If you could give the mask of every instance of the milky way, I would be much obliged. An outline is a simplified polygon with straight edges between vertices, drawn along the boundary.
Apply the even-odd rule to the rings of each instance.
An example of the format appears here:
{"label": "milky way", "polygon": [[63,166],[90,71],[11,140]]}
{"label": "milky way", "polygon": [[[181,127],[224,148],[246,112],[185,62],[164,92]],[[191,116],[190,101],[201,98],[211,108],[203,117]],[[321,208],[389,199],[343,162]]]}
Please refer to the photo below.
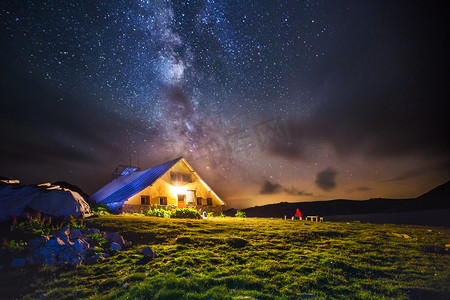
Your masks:
{"label": "milky way", "polygon": [[[406,173],[423,182],[420,188],[431,187],[449,176],[449,149],[444,128],[448,123],[445,113],[445,72],[439,65],[446,52],[443,39],[445,18],[438,7],[379,3],[298,1],[154,1],[65,1],[7,1],[1,6],[2,132],[5,142],[2,146],[2,175],[32,181],[62,179],[84,186],[91,192],[109,180],[108,176],[118,163],[133,163],[145,168],[183,154],[221,193],[236,203],[258,203],[258,198],[268,202],[311,200],[334,197],[409,196],[406,188],[392,193],[393,185],[386,184]],[[318,182],[326,170],[333,170],[333,181],[324,188]],[[267,186],[278,186],[272,193],[259,193]],[[39,172],[39,167],[46,171],[46,177]]]}

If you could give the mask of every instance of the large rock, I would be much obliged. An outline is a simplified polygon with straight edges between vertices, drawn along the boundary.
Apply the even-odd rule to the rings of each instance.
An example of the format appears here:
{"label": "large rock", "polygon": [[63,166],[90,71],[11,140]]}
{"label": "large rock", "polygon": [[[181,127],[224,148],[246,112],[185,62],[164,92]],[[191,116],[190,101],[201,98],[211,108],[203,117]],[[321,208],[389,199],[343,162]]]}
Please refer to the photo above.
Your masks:
{"label": "large rock", "polygon": [[112,250],[117,251],[121,251],[122,249],[122,248],[118,243],[114,242],[112,242],[110,248]]}
{"label": "large rock", "polygon": [[73,242],[73,247],[78,250],[88,250],[90,246],[88,242],[81,238],[80,238]]}
{"label": "large rock", "polygon": [[93,264],[101,261],[105,259],[104,258],[101,254],[94,254],[93,256],[89,256],[85,258],[85,263],[89,265],[89,264]]}
{"label": "large rock", "polygon": [[77,239],[82,236],[82,234],[80,230],[81,229],[71,229],[69,235],[69,239],[72,241]]}
{"label": "large rock", "polygon": [[149,258],[156,258],[157,256],[157,254],[148,246],[146,247],[142,250],[142,252],[144,256],[144,257]]}
{"label": "large rock", "polygon": [[63,237],[68,236],[70,232],[70,228],[67,226],[65,226],[60,229],[52,231],[52,236],[55,237]]}
{"label": "large rock", "polygon": [[30,241],[27,243],[30,248],[33,249],[39,248],[43,245],[47,243],[50,239],[50,237],[48,236],[43,236],[39,237]]}
{"label": "large rock", "polygon": [[110,232],[112,233],[106,233],[106,237],[105,238],[108,242],[112,243],[116,243],[123,247],[127,244],[126,243],[122,236],[119,234],[115,232]]}
{"label": "large rock", "polygon": [[60,264],[64,264],[79,265],[84,261],[84,257],[85,253],[81,250],[77,250],[71,247],[68,247],[61,252],[59,256],[58,263]]}
{"label": "large rock", "polygon": [[48,248],[53,248],[62,247],[66,245],[64,241],[57,237],[54,237],[52,238],[44,245]]}

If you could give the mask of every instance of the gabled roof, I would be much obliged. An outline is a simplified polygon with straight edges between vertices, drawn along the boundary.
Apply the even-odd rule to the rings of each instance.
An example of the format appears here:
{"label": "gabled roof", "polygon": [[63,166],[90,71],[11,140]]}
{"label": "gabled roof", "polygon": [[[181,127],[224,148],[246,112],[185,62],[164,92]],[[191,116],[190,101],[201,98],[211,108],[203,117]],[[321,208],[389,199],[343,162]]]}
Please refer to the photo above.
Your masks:
{"label": "gabled roof", "polygon": [[151,185],[162,176],[179,161],[183,158],[180,157],[173,160],[143,171],[137,171],[125,176],[120,176],[109,183],[91,196],[90,199],[106,204],[122,202],[141,191],[145,188]]}

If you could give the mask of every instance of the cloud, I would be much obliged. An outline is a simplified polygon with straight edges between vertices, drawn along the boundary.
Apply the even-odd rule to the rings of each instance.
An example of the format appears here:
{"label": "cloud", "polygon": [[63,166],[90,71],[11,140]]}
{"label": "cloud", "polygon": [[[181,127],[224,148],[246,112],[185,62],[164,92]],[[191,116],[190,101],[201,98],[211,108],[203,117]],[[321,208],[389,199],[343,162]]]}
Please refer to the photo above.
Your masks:
{"label": "cloud", "polygon": [[285,188],[284,191],[285,192],[289,195],[293,195],[306,196],[312,196],[313,194],[308,192],[302,191],[300,191],[293,187],[289,188]]}
{"label": "cloud", "polygon": [[275,183],[270,182],[272,181],[266,180],[263,185],[261,189],[260,194],[276,194],[283,193],[283,192],[289,195],[306,196],[312,196],[312,193],[310,193],[296,189],[295,187],[288,187],[290,188],[283,187],[281,184]]}
{"label": "cloud", "polygon": [[261,188],[260,194],[273,194],[281,192],[283,190],[281,185],[276,183],[273,183],[268,180],[266,180],[263,185],[262,190]]}
{"label": "cloud", "polygon": [[347,193],[359,192],[366,191],[370,190],[370,187],[364,186],[357,186],[357,187],[347,190]]}
{"label": "cloud", "polygon": [[325,191],[329,191],[333,190],[336,186],[336,181],[335,183],[337,172],[338,171],[331,167],[328,168],[322,171],[317,174],[315,184],[321,189]]}

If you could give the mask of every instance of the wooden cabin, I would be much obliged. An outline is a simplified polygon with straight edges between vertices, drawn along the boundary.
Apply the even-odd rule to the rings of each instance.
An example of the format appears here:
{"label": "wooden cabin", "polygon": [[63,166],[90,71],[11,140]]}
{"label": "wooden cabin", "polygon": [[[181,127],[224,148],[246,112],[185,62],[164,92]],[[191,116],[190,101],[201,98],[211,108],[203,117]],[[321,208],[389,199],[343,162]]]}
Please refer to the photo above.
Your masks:
{"label": "wooden cabin", "polygon": [[216,215],[222,214],[222,208],[225,204],[215,192],[201,178],[198,174],[188,163],[182,156],[176,159],[146,170],[140,171],[136,171],[126,175],[118,177],[106,185],[90,197],[91,200],[108,205],[113,211],[120,212],[143,212],[147,211],[151,208],[193,208],[197,210],[201,213],[205,212],[212,212]]}

